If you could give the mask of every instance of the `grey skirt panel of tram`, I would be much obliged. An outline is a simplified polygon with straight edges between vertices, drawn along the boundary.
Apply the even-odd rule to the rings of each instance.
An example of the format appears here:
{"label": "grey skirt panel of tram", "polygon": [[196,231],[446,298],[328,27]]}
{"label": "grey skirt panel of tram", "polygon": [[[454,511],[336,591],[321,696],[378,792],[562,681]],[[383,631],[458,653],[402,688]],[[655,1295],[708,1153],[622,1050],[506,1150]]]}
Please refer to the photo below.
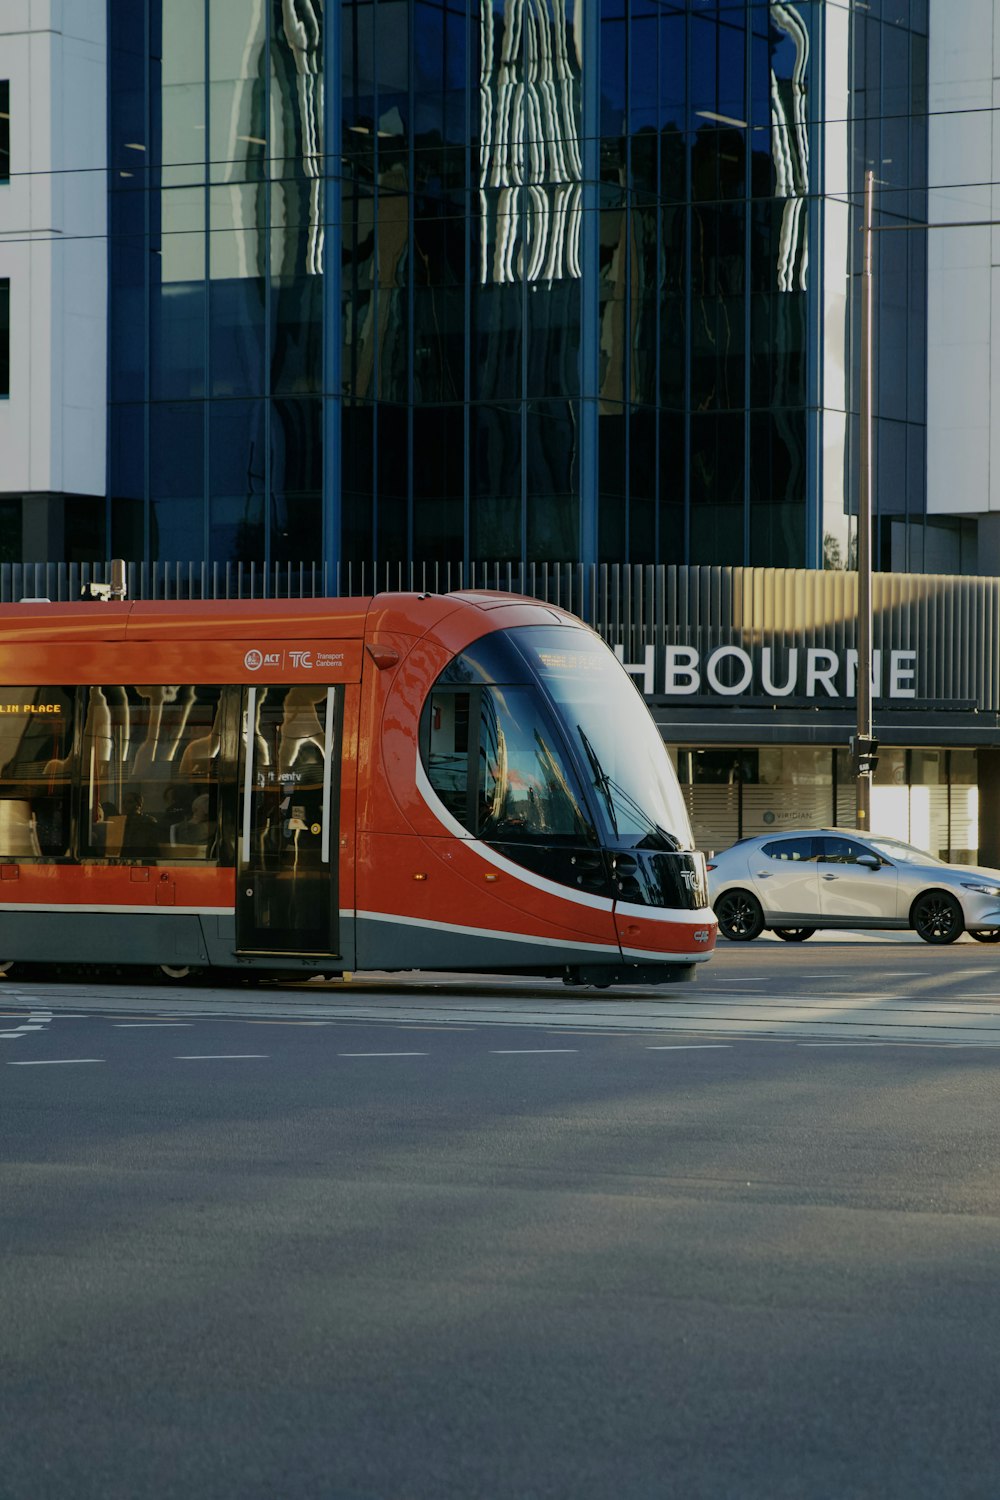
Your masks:
{"label": "grey skirt panel of tram", "polygon": [[357,913],[357,969],[362,970],[394,970],[417,969],[498,972],[517,969],[529,973],[557,971],[568,965],[603,963],[621,964],[619,949],[610,945],[597,948],[582,943],[533,941],[503,934],[478,933],[414,922],[407,922]]}
{"label": "grey skirt panel of tram", "polygon": [[203,937],[201,919],[195,914],[126,913],[0,910],[0,960],[53,963],[70,962],[105,964],[205,964],[209,956]]}

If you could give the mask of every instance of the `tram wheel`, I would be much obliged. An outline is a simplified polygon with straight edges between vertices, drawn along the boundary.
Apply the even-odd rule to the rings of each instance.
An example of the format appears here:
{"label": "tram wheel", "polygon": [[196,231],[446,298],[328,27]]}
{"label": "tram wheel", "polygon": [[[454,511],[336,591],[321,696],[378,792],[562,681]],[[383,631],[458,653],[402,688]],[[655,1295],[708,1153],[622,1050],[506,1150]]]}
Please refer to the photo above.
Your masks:
{"label": "tram wheel", "polygon": [[180,965],[158,964],[155,970],[158,976],[167,980],[176,982],[187,980],[196,974],[198,970],[192,966],[185,964]]}
{"label": "tram wheel", "polygon": [[977,941],[983,943],[995,943],[1000,942],[1000,928],[993,928],[989,929],[968,929],[970,935]]}
{"label": "tram wheel", "polygon": [[786,942],[801,942],[806,940],[814,934],[817,929],[808,927],[784,928],[775,927],[771,929],[775,936]]}
{"label": "tram wheel", "polygon": [[764,929],[763,911],[757,899],[750,892],[740,889],[733,889],[725,892],[714,904],[720,932],[729,941],[745,942],[755,940]]}

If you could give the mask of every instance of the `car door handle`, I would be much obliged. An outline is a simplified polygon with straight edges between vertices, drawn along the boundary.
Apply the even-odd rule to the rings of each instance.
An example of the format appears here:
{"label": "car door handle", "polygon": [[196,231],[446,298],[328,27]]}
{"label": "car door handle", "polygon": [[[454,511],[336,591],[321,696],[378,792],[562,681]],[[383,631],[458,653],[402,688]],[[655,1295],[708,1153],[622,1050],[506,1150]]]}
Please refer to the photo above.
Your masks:
{"label": "car door handle", "polygon": [[758,870],[756,873],[757,878],[764,879],[771,878],[771,872],[762,870]]}
{"label": "car door handle", "polygon": [[835,880],[839,877],[834,873],[825,873],[820,877],[824,880],[829,881]]}

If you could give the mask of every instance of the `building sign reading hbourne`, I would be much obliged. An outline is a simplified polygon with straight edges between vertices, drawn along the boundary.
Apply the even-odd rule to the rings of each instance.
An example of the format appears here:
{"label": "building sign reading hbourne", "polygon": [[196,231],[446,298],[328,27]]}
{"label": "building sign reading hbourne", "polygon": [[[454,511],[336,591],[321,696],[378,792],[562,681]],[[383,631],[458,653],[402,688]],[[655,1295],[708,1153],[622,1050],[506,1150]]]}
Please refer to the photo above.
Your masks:
{"label": "building sign reading hbourne", "polygon": [[[645,696],[679,696],[712,695],[733,698],[743,696],[796,697],[854,700],[856,693],[859,654],[853,648],[842,652],[826,647],[791,647],[780,652],[768,646],[750,651],[735,645],[719,645],[704,655],[695,647],[671,644],[664,648],[658,673],[656,646],[647,645],[641,662],[626,662],[623,647],[615,647],[616,654],[630,674],[640,680]],[[895,699],[916,698],[917,653],[912,649],[894,649],[886,653],[873,651],[872,686],[874,696]]]}

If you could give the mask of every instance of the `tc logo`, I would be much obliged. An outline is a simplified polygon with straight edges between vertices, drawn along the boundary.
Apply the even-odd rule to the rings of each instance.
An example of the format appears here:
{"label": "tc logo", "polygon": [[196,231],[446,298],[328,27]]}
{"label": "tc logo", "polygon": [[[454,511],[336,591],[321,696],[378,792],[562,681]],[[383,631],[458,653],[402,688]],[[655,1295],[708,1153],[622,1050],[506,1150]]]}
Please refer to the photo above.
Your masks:
{"label": "tc logo", "polygon": [[311,651],[289,651],[288,655],[291,663],[294,668],[307,669],[311,670],[313,666]]}
{"label": "tc logo", "polygon": [[244,659],[244,664],[247,669],[251,671],[255,671],[259,670],[263,663],[263,656],[260,650],[252,649],[246,652]]}

